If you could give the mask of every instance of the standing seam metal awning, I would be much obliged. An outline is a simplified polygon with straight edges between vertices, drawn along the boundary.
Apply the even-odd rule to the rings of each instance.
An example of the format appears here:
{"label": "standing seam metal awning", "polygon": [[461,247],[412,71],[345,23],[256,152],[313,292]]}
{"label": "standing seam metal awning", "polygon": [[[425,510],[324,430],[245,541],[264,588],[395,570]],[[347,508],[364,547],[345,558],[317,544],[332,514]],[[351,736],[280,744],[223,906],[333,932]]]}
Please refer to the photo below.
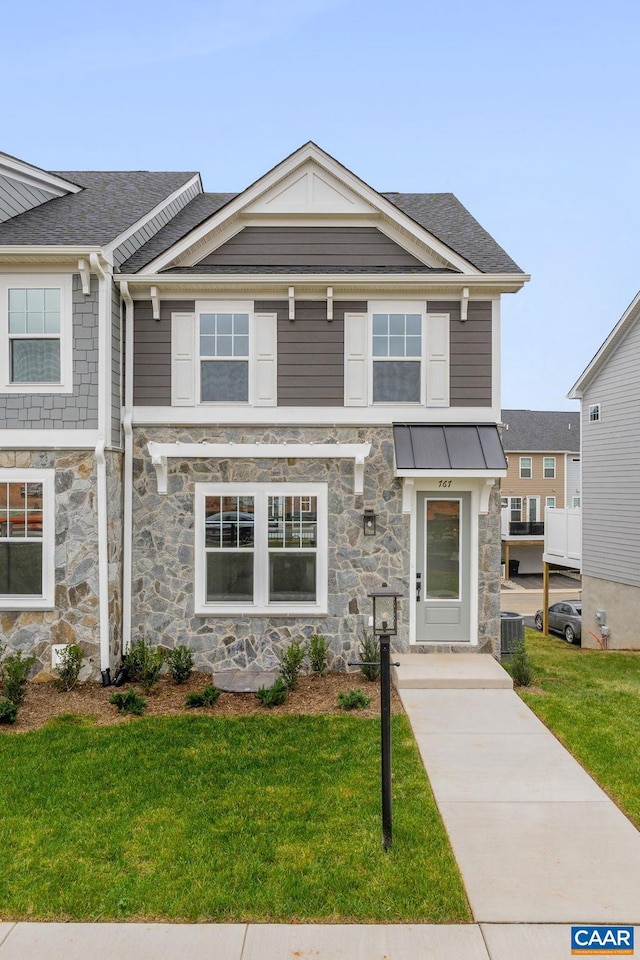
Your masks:
{"label": "standing seam metal awning", "polygon": [[396,465],[397,471],[453,471],[457,470],[474,472],[497,471],[506,471],[507,464],[499,433],[496,424],[393,424]]}

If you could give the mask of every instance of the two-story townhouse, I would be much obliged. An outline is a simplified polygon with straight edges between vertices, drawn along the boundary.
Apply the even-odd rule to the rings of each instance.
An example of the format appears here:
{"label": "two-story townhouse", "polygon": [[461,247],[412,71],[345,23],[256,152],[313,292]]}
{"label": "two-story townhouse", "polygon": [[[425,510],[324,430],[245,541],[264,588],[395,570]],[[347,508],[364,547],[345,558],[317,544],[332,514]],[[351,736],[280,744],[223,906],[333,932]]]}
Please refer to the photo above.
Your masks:
{"label": "two-story townhouse", "polygon": [[533,574],[542,572],[545,518],[547,509],[561,509],[580,506],[580,415],[578,411],[502,410],[503,429],[502,434],[503,446],[507,455],[507,475],[501,486],[501,525],[503,560],[506,574]]}
{"label": "two-story townhouse", "polygon": [[610,649],[640,649],[640,595],[640,340],[640,294],[639,292],[572,388],[568,396],[581,401],[582,459],[582,646],[595,648],[602,642],[601,627],[606,628],[604,641]]}
{"label": "two-story townhouse", "polygon": [[[351,660],[370,611],[369,591],[385,580],[404,592],[399,649],[496,651],[499,646],[500,479],[507,471],[500,439],[500,296],[520,289],[528,278],[451,194],[378,193],[312,143],[305,145],[239,194],[204,194],[198,176],[174,175],[192,195],[126,256],[113,257],[112,248],[72,253],[86,265],[72,282],[78,298],[108,287],[105,318],[98,317],[98,411],[103,411],[92,456],[68,455],[61,434],[55,483],[63,498],[47,515],[61,546],[49,541],[42,557],[55,557],[54,593],[46,611],[78,638],[87,590],[109,622],[100,634],[100,666],[108,666],[120,642],[141,634],[168,646],[187,642],[202,667],[271,665],[277,651],[292,638],[320,632],[331,640],[337,665]],[[27,621],[15,596],[9,595],[3,629],[14,646],[44,637],[43,618]],[[31,476],[18,477],[27,438],[22,445],[2,443],[8,465],[1,479],[23,483],[29,510]],[[70,552],[63,533],[74,526],[90,576],[67,575],[62,561]],[[98,509],[95,537],[83,536],[72,509],[81,494]],[[6,228],[61,202],[57,198],[0,225],[0,256],[7,257]],[[41,429],[29,455],[55,471]],[[103,476],[99,472],[102,442],[121,461]],[[68,180],[87,184],[79,173]]]}

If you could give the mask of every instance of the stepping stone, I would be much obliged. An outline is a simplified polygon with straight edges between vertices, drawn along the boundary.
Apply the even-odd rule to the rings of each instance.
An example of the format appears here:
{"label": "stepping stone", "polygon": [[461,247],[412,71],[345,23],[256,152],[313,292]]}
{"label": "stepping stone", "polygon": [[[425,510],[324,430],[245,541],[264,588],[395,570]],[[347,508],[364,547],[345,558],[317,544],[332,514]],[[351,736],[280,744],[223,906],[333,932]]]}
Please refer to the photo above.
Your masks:
{"label": "stepping stone", "polygon": [[271,687],[279,675],[278,671],[248,671],[237,669],[239,670],[230,670],[213,673],[212,680],[213,685],[222,691],[234,693],[254,693],[261,687]]}

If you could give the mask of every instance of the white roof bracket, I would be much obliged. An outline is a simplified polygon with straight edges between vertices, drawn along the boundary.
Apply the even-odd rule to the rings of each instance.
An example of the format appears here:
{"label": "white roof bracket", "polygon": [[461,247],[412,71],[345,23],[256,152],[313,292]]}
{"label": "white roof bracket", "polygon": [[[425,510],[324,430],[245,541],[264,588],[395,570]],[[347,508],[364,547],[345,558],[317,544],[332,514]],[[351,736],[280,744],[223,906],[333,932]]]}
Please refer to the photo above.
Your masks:
{"label": "white roof bracket", "polygon": [[329,286],[327,289],[327,320],[332,322],[333,318],[333,287]]}
{"label": "white roof bracket", "polygon": [[85,259],[78,259],[78,271],[80,275],[82,284],[82,291],[85,296],[90,295],[90,267]]}
{"label": "white roof bracket", "polygon": [[289,320],[294,322],[295,318],[295,290],[293,286],[288,287],[289,314]]}
{"label": "white roof bracket", "polygon": [[152,305],[153,317],[154,320],[160,320],[160,298],[158,294],[158,290],[157,286],[151,286],[150,291],[150,296]]}
{"label": "white roof bracket", "polygon": [[469,301],[469,287],[463,287],[461,295],[461,313],[460,318],[462,322],[466,322],[467,318],[468,305]]}

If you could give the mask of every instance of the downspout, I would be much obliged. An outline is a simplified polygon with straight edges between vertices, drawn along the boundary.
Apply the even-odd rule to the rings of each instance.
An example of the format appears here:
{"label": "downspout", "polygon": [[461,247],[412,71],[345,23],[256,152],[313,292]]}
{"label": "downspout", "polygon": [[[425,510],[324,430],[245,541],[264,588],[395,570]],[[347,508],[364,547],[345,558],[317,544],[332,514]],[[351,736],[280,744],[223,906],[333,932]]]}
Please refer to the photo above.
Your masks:
{"label": "downspout", "polygon": [[123,420],[124,440],[123,513],[123,621],[122,625],[123,653],[129,649],[131,637],[132,595],[132,534],[133,466],[133,436],[132,427],[133,405],[133,303],[127,281],[120,281],[120,292],[125,304],[125,387]]}
{"label": "downspout", "polygon": [[107,441],[108,411],[107,401],[110,390],[110,378],[108,374],[110,367],[111,323],[110,310],[111,274],[107,272],[98,253],[90,253],[91,267],[98,277],[99,283],[99,351],[98,374],[98,439],[95,450],[97,481],[98,572],[99,572],[99,641],[101,670],[106,670],[110,665],[109,579],[108,574],[108,528],[107,483],[105,450]]}

